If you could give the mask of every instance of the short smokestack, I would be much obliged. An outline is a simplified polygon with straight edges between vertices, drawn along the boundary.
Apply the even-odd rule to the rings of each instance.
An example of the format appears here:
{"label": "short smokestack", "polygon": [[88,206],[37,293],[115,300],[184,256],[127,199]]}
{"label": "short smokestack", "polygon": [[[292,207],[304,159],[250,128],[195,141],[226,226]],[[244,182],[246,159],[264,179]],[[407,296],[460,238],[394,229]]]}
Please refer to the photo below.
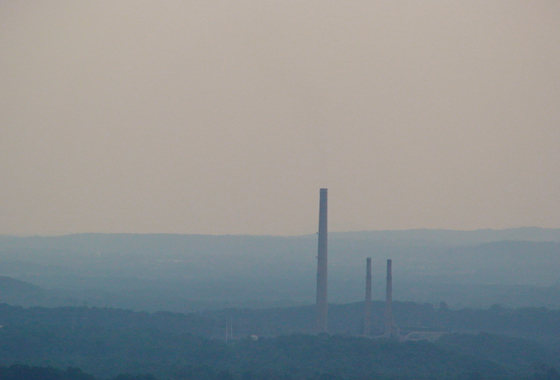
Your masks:
{"label": "short smokestack", "polygon": [[392,260],[388,258],[387,263],[387,267],[386,290],[386,300],[385,317],[386,333],[391,334],[395,333],[395,325],[393,320],[392,307]]}
{"label": "short smokestack", "polygon": [[317,283],[316,306],[316,324],[317,332],[327,332],[328,328],[328,314],[327,285],[328,241],[327,210],[328,206],[327,195],[328,190],[323,187],[320,191],[319,220],[318,241],[317,270]]}
{"label": "short smokestack", "polygon": [[371,336],[372,309],[372,285],[371,262],[371,258],[366,258],[366,279],[365,298],[364,329],[364,336]]}

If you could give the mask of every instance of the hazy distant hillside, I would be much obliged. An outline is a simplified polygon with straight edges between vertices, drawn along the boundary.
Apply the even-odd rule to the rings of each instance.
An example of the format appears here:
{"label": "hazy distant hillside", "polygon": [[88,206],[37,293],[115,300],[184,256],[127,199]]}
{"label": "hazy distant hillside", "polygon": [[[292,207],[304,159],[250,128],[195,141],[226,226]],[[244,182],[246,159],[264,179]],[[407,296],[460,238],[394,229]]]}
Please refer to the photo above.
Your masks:
{"label": "hazy distant hillside", "polygon": [[[156,234],[81,234],[55,237],[0,237],[0,274],[26,281],[57,292],[58,297],[68,303],[131,308],[138,310],[165,310],[186,311],[204,308],[229,307],[266,307],[308,304],[314,302],[315,290],[317,236],[313,235],[290,237],[260,236],[219,236]],[[453,307],[483,307],[496,303],[512,306],[539,306],[560,307],[560,296],[557,285],[560,281],[560,242],[554,238],[560,231],[534,228],[468,231],[425,230],[331,233],[329,251],[329,293],[331,302],[344,303],[362,300],[364,291],[365,259],[372,256],[375,299],[383,298],[386,259],[393,258],[395,299],[430,303],[444,301]]]}
{"label": "hazy distant hillside", "polygon": [[[41,236],[19,237],[0,235],[0,248],[52,248],[68,250],[75,250],[135,252],[144,252],[156,249],[176,250],[186,248],[207,247],[208,244],[226,245],[249,241],[256,242],[272,241],[279,242],[293,240],[302,240],[315,239],[315,235],[291,236],[282,237],[272,236],[230,235],[192,235],[170,234],[99,234],[89,233],[58,236]],[[503,241],[529,241],[548,242],[553,241],[560,242],[560,229],[552,229],[533,227],[523,227],[499,230],[486,229],[467,231],[440,229],[384,230],[378,231],[330,232],[329,239],[363,240],[392,241],[408,242],[413,244],[430,243],[439,243],[452,245],[475,244]]]}
{"label": "hazy distant hillside", "polygon": [[440,229],[387,230],[383,231],[336,232],[330,234],[331,238],[338,239],[360,239],[383,240],[407,242],[414,244],[429,243],[439,243],[451,245],[476,244],[503,241],[538,241],[543,242],[556,241],[560,241],[560,229],[549,229],[534,227],[523,227],[501,230],[485,229],[469,231],[463,231]]}
{"label": "hazy distant hillside", "polygon": [[5,303],[30,306],[31,305],[45,305],[50,303],[51,297],[48,292],[38,286],[6,276],[0,276],[0,303]]}

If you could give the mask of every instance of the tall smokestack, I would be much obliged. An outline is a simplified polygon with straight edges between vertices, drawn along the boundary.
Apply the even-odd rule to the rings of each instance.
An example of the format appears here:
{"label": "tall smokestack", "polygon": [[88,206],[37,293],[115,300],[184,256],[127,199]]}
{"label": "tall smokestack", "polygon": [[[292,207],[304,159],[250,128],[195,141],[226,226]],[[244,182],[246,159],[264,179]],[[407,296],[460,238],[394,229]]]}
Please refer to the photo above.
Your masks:
{"label": "tall smokestack", "polygon": [[387,267],[386,290],[386,304],[385,315],[386,333],[391,334],[395,333],[394,329],[395,325],[394,324],[392,312],[392,260],[388,258],[387,263]]}
{"label": "tall smokestack", "polygon": [[372,285],[371,262],[371,258],[366,258],[366,279],[365,302],[364,325],[364,336],[370,336],[371,334],[372,307]]}
{"label": "tall smokestack", "polygon": [[328,243],[327,208],[328,204],[327,199],[327,194],[328,190],[323,187],[320,191],[319,223],[318,238],[317,273],[316,317],[316,324],[317,332],[327,332],[328,328],[327,321],[328,321],[327,312],[327,261]]}

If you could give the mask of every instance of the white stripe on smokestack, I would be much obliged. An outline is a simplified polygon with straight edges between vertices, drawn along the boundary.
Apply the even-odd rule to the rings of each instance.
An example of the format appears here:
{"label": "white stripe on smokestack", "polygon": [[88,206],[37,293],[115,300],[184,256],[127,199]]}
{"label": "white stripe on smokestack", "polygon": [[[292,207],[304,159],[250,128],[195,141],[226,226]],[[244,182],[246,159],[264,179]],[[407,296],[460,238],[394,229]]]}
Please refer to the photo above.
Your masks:
{"label": "white stripe on smokestack", "polygon": [[327,196],[328,191],[325,187],[320,190],[319,228],[318,235],[317,276],[316,321],[316,328],[319,333],[328,331],[328,315],[327,284],[327,267],[328,261],[327,257],[328,247],[328,235],[327,212],[328,205]]}

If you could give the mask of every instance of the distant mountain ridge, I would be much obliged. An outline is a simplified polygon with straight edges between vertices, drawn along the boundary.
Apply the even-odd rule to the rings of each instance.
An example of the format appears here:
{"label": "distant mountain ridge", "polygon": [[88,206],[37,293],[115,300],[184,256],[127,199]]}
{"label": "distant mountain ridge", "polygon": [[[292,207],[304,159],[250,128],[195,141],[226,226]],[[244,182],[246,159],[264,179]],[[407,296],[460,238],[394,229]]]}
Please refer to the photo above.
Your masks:
{"label": "distant mountain ridge", "polygon": [[6,303],[29,306],[32,305],[38,305],[42,304],[51,298],[50,294],[47,291],[36,285],[23,281],[7,276],[0,276],[0,303]]}
{"label": "distant mountain ridge", "polygon": [[[0,235],[0,249],[11,248],[39,248],[63,249],[120,250],[125,247],[129,248],[133,246],[137,248],[155,245],[160,246],[164,241],[168,246],[197,245],[203,245],[211,242],[225,245],[247,240],[262,241],[294,239],[315,239],[315,234],[290,236],[256,235],[214,235],[151,233],[147,234],[125,233],[81,233],[58,236],[35,236],[21,237],[5,235]],[[433,229],[383,230],[365,231],[329,232],[329,239],[334,240],[368,240],[386,242],[407,242],[411,244],[425,244],[466,245],[508,241],[560,242],[560,229],[533,227],[521,227],[498,230],[490,229],[468,230]]]}
{"label": "distant mountain ridge", "polygon": [[38,294],[43,294],[45,291],[36,285],[6,276],[0,276],[0,291],[2,295],[9,293],[26,294],[24,295],[31,294],[33,295]]}
{"label": "distant mountain ridge", "polygon": [[[79,304],[86,301],[91,305],[133,308],[139,310],[183,310],[235,306],[267,307],[304,304],[312,301],[315,293],[317,238],[315,234],[292,236],[143,234],[99,234],[89,233],[47,237],[18,237],[0,236],[0,274],[31,283],[53,292],[53,296]],[[383,297],[386,259],[393,259],[395,299],[422,302],[446,302],[453,307],[485,307],[495,303],[513,306],[560,306],[560,229],[526,228],[477,231],[429,230],[330,232],[329,257],[329,295],[332,302],[341,303],[354,302],[363,298],[363,278],[365,259],[372,258],[373,293],[377,300]]]}
{"label": "distant mountain ridge", "polygon": [[358,239],[381,240],[394,241],[433,242],[456,245],[488,243],[502,241],[525,241],[548,242],[560,242],[560,229],[543,228],[535,227],[522,227],[498,230],[490,229],[469,230],[431,229],[388,230],[373,231],[341,232],[331,232],[330,237],[336,239]]}

